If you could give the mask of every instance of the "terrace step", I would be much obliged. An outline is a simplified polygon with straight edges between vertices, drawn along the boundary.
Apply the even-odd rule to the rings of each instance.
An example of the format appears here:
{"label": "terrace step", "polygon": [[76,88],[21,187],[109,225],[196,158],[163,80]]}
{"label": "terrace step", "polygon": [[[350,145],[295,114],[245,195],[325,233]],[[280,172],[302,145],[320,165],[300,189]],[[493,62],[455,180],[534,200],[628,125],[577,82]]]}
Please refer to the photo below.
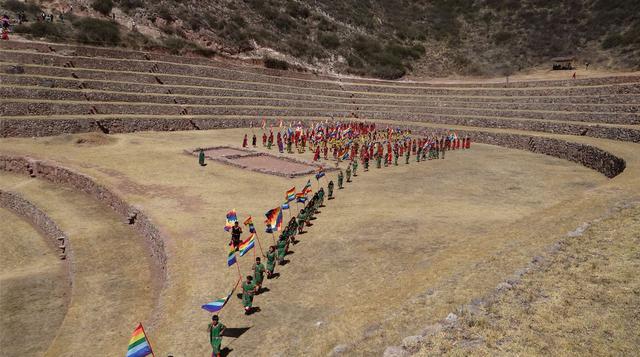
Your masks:
{"label": "terrace step", "polygon": [[[72,272],[73,282],[71,301],[66,315],[57,335],[47,351],[48,355],[69,355],[74,351],[85,350],[87,341],[91,341],[92,348],[104,355],[117,355],[123,348],[112,341],[126,341],[132,327],[139,321],[148,317],[154,304],[151,271],[147,250],[139,236],[115,213],[89,196],[72,189],[49,183],[39,179],[33,179],[3,172],[1,185],[16,192],[42,209],[68,234],[73,250]],[[94,331],[101,331],[98,336]]]}

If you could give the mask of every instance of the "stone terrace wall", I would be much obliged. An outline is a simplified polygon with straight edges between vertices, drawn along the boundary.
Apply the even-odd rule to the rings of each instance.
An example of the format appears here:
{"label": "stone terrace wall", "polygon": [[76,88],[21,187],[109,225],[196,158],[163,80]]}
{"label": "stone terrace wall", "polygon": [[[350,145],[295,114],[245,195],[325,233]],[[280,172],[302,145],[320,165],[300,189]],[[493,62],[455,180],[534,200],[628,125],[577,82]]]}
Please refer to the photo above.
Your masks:
{"label": "stone terrace wall", "polygon": [[[538,111],[572,111],[581,113],[573,115],[583,121],[583,113],[597,112],[603,123],[640,123],[639,105],[627,105],[613,104],[609,105],[587,104],[525,103],[506,103],[482,101],[478,102],[470,102],[435,100],[395,100],[391,98],[387,100],[374,102],[340,98],[311,97],[291,95],[284,95],[291,98],[273,98],[273,93],[255,92],[256,97],[249,96],[247,92],[242,92],[245,96],[236,97],[231,95],[221,96],[186,96],[162,93],[144,94],[129,92],[88,91],[50,88],[0,87],[0,98],[9,99],[23,99],[40,100],[44,98],[48,100],[147,103],[195,105],[262,105],[312,108],[322,104],[334,108],[338,106],[346,107],[350,110],[385,108],[397,107],[392,110],[408,111],[412,108],[420,108],[426,113],[430,113],[434,109],[445,108],[473,110],[511,111],[516,110],[525,111],[529,110]],[[543,115],[539,114],[535,116],[544,119]]]}
{"label": "stone terrace wall", "polygon": [[48,102],[24,101],[5,99],[0,105],[0,116],[55,116],[92,114],[115,115],[152,115],[156,116],[169,115],[227,115],[284,116],[290,115],[307,116],[350,116],[377,119],[390,118],[412,120],[422,120],[436,116],[443,117],[475,117],[479,123],[486,117],[502,120],[519,119],[535,119],[549,121],[577,121],[593,123],[640,125],[640,115],[628,113],[554,112],[515,110],[502,110],[462,108],[371,106],[362,107],[345,104],[314,102],[303,103],[298,106],[286,101],[275,101],[264,103],[263,105],[246,103],[232,104],[230,99],[227,103],[215,105],[193,105],[170,103],[93,102],[89,101],[52,101]]}
{"label": "stone terrace wall", "polygon": [[[458,100],[482,100],[486,97],[499,97],[500,101],[510,101],[518,100],[554,102],[565,102],[569,99],[581,103],[616,103],[620,102],[638,104],[638,95],[640,91],[640,84],[630,84],[595,87],[516,89],[511,90],[470,88],[466,89],[427,89],[416,92],[404,93],[385,88],[385,92],[365,91],[361,88],[354,92],[346,92],[342,89],[306,88],[267,82],[238,81],[211,77],[183,76],[161,73],[128,72],[124,71],[106,73],[102,70],[94,69],[23,65],[25,75],[2,75],[3,83],[25,85],[42,85],[47,87],[99,89],[129,92],[156,93],[165,93],[169,90],[176,94],[227,96],[229,91],[246,91],[332,97],[369,100],[409,99],[418,100],[426,97],[449,98],[458,98]],[[58,77],[60,78],[37,78],[37,76]],[[605,96],[606,99],[595,98]]]}
{"label": "stone terrace wall", "polygon": [[[32,203],[16,193],[0,190],[0,206],[12,211],[35,227],[47,240],[52,249],[58,252],[60,258],[68,261],[72,260],[72,252],[68,235],[60,229],[56,223],[44,212]],[[68,273],[70,278],[72,271],[67,264]],[[60,248],[62,246],[65,248]]]}
{"label": "stone terrace wall", "polygon": [[[478,130],[457,130],[460,135],[473,137],[473,141],[545,154],[576,162],[593,169],[611,178],[616,176],[624,170],[626,165],[624,160],[596,147],[555,139],[515,134],[485,132]],[[100,125],[105,133],[117,133],[147,130],[201,130],[246,127],[254,119],[227,119],[221,120],[189,119],[185,118],[168,120],[152,119],[135,120],[127,119],[115,119],[101,120]],[[139,212],[109,192],[106,201],[119,213],[126,217],[132,212]],[[104,188],[95,184],[88,177],[81,180],[71,180],[73,185],[81,183],[78,187],[88,193],[101,198]],[[17,171],[13,167],[18,166],[18,170],[28,173],[31,167],[48,167],[44,165],[31,165],[27,160],[23,159],[17,163],[12,164],[0,162],[0,168],[9,171]],[[44,131],[52,132],[61,128],[55,123],[59,120],[36,120],[30,122],[39,122],[39,126],[34,123],[31,127],[34,131],[41,130],[44,126]],[[422,126],[412,125],[406,122],[397,122],[396,124],[419,132],[427,129]],[[25,128],[17,124],[14,129],[9,129],[11,136],[17,136]],[[152,233],[148,238],[152,241],[163,242]],[[16,120],[20,124],[28,120]],[[70,170],[62,169],[64,173]],[[70,176],[66,174],[62,177]],[[147,235],[143,229],[143,234]],[[320,120],[325,118],[316,118]]]}
{"label": "stone terrace wall", "polygon": [[[10,41],[0,43],[0,48],[15,50],[33,50],[42,53],[57,53],[68,56],[117,58],[169,62],[188,64],[212,66],[219,66],[252,73],[312,80],[340,80],[346,83],[379,84],[397,84],[405,86],[441,86],[441,84],[417,81],[389,81],[348,77],[284,71],[244,65],[227,61],[214,60],[195,56],[176,56],[165,53],[155,53],[134,51],[119,49],[32,42],[21,42]],[[640,76],[630,75],[617,76],[589,78],[570,80],[520,81],[509,83],[510,88],[523,87],[536,87],[597,85],[640,81]],[[450,87],[504,87],[505,83],[451,83],[446,86]]]}
{"label": "stone terrace wall", "polygon": [[0,155],[0,170],[44,179],[53,183],[67,186],[88,194],[99,201],[109,206],[146,238],[153,264],[152,269],[155,280],[161,288],[166,279],[166,266],[167,258],[164,246],[164,242],[166,238],[144,213],[129,204],[105,187],[96,183],[92,178],[50,162],[37,160],[27,157],[7,155]]}
{"label": "stone terrace wall", "polygon": [[467,95],[486,95],[492,93],[500,92],[504,95],[512,95],[516,93],[531,95],[542,92],[549,92],[555,95],[570,95],[581,94],[588,95],[602,92],[604,88],[607,93],[640,93],[640,82],[635,81],[629,84],[624,84],[597,86],[580,86],[545,88],[511,88],[507,90],[494,88],[449,88],[445,86],[436,87],[395,85],[379,85],[341,83],[330,81],[314,81],[264,75],[215,67],[182,65],[175,63],[151,63],[142,61],[99,58],[67,57],[57,55],[6,51],[0,53],[0,61],[13,63],[38,64],[46,66],[61,67],[66,66],[89,69],[98,69],[114,71],[139,72],[149,72],[198,77],[208,77],[228,80],[276,84],[302,88],[333,90],[342,90],[372,93],[412,94],[418,95],[433,94],[439,93],[443,95],[458,93],[463,93]]}

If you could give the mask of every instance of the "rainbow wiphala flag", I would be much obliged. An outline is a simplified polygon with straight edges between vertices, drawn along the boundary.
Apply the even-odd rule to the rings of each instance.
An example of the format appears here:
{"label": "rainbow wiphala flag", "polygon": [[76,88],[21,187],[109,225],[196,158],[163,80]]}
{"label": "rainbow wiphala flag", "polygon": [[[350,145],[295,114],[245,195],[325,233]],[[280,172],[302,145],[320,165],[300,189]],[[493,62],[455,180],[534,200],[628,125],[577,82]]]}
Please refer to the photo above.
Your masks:
{"label": "rainbow wiphala flag", "polygon": [[236,210],[234,209],[228,212],[226,216],[226,223],[224,229],[226,231],[230,231],[233,226],[236,221],[237,223],[237,217]]}
{"label": "rainbow wiphala flag", "polygon": [[143,357],[153,353],[150,345],[141,323],[140,323],[133,333],[133,334],[129,342],[128,349],[126,357]]}
{"label": "rainbow wiphala flag", "polygon": [[235,248],[236,247],[230,246],[230,249],[227,260],[227,263],[229,267],[236,263]]}
{"label": "rainbow wiphala flag", "polygon": [[239,253],[241,257],[243,256],[253,248],[254,248],[255,242],[254,237],[255,239],[255,234],[252,233],[247,239],[240,243],[239,248]]}

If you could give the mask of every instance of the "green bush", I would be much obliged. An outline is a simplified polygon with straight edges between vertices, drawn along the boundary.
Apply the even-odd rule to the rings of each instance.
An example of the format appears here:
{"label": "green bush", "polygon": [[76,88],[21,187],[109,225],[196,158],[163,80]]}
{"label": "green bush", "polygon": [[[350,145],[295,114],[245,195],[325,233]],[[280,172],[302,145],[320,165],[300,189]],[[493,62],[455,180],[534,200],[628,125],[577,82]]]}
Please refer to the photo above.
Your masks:
{"label": "green bush", "polygon": [[110,14],[113,8],[113,4],[112,0],[94,0],[91,5],[92,8],[102,14],[106,16]]}
{"label": "green bush", "polygon": [[176,55],[181,53],[181,52],[184,48],[186,44],[186,41],[182,38],[173,36],[171,37],[166,38],[163,40],[163,44],[168,50],[169,48],[170,53]]}
{"label": "green bush", "polygon": [[306,7],[303,5],[293,1],[291,1],[287,3],[286,10],[289,15],[294,18],[308,18],[310,15],[310,10]]}
{"label": "green bush", "polygon": [[288,32],[293,29],[294,25],[295,25],[291,17],[286,14],[280,14],[275,18],[274,22],[275,26],[280,30],[284,32]]}
{"label": "green bush", "polygon": [[493,36],[493,40],[495,44],[500,45],[505,43],[509,41],[513,37],[513,33],[505,31],[500,31]]}
{"label": "green bush", "polygon": [[142,0],[118,0],[119,6],[127,13],[134,9],[143,7],[144,4]]}
{"label": "green bush", "polygon": [[157,9],[157,16],[161,18],[168,22],[170,22],[174,21],[174,19],[172,13],[170,9],[163,5]]}
{"label": "green bush", "polygon": [[29,25],[25,24],[16,26],[14,29],[16,33],[30,34],[31,36],[39,38],[46,38],[52,40],[58,40],[62,39],[67,31],[67,28],[63,25],[59,23],[41,22],[34,22]]}
{"label": "green bush", "polygon": [[326,48],[330,49],[334,49],[339,47],[340,45],[340,40],[336,34],[331,32],[319,32],[318,35],[318,40],[320,44]]}
{"label": "green bush", "polygon": [[41,10],[39,6],[31,1],[24,2],[17,0],[6,0],[3,5],[4,9],[15,13],[22,12],[33,14],[40,14],[42,10]]}
{"label": "green bush", "polygon": [[72,23],[76,29],[76,38],[78,42],[89,44],[106,45],[114,46],[120,42],[120,30],[116,23],[105,20],[90,18],[81,18]]}
{"label": "green bush", "polygon": [[275,69],[283,70],[287,70],[289,69],[289,65],[286,61],[273,58],[269,57],[264,58],[264,63],[265,67]]}

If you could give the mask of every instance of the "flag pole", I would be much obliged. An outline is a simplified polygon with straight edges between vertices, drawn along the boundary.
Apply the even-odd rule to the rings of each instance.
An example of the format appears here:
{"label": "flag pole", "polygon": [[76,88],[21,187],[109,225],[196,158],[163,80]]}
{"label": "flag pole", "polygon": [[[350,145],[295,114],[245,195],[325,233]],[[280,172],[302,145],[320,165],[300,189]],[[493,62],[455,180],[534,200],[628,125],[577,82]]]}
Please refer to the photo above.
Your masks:
{"label": "flag pole", "polygon": [[151,351],[152,356],[155,357],[151,343],[149,338],[145,331],[143,326],[141,322],[139,322],[140,325],[142,329],[148,344]]}
{"label": "flag pole", "polygon": [[274,246],[276,245],[275,233],[274,233],[272,229],[272,238]]}
{"label": "flag pole", "polygon": [[259,237],[257,233],[257,230],[255,234],[255,235],[258,242],[259,247],[263,256],[265,256]]}
{"label": "flag pole", "polygon": [[239,257],[236,257],[236,261],[235,264],[237,268],[239,275],[240,281],[242,278],[242,276],[239,265]]}

